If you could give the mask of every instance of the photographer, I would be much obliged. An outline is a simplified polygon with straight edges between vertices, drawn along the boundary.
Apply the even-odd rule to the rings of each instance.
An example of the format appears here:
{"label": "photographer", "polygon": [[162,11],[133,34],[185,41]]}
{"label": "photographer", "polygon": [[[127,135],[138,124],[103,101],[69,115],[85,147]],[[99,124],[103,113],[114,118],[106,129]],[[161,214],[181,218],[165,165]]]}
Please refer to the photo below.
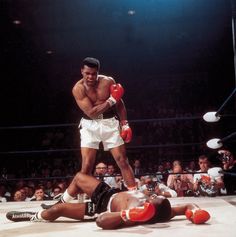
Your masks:
{"label": "photographer", "polygon": [[220,194],[221,193],[221,189],[224,188],[224,183],[222,177],[222,173],[218,173],[221,168],[215,167],[211,168],[211,164],[209,160],[209,157],[205,155],[201,155],[198,159],[198,164],[200,168],[194,175],[193,179],[194,181],[194,190],[195,196],[207,196],[214,197]]}
{"label": "photographer", "polygon": [[[173,173],[175,174],[169,174],[167,181],[167,186],[170,188],[175,190],[177,194],[178,197],[185,196],[193,196],[193,176],[190,174],[183,174],[183,172],[181,165],[175,165],[173,168]],[[181,172],[182,174],[180,174]]]}
{"label": "photographer", "polygon": [[177,193],[173,190],[169,188],[165,185],[162,183],[157,182],[157,179],[150,176],[144,176],[143,179],[144,184],[140,187],[140,189],[145,195],[150,196],[154,194],[160,195],[166,197],[177,197]]}
{"label": "photographer", "polygon": [[224,176],[225,177],[223,177],[226,190],[228,195],[232,195],[235,194],[236,190],[236,161],[233,154],[228,150],[218,150],[219,157],[218,155],[218,157],[221,161],[223,166]]}

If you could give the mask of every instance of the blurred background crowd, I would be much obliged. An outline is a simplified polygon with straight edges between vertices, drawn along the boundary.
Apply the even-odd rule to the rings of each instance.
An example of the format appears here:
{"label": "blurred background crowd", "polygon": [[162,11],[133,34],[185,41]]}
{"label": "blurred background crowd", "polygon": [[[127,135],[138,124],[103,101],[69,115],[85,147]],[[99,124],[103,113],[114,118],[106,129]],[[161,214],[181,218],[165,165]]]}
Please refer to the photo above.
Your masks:
{"label": "blurred background crowd", "polygon": [[[131,159],[130,161],[133,168],[136,179],[138,189],[143,190],[148,196],[154,193],[168,197],[199,196],[205,196],[214,197],[220,195],[234,195],[236,191],[236,163],[233,152],[226,150],[220,150],[209,155],[203,154],[192,160],[185,161],[177,160],[167,160],[163,159],[158,162],[153,160],[145,160],[142,153],[139,158]],[[79,162],[75,160],[61,159],[45,160],[34,160],[28,159],[23,169],[21,165],[18,170],[2,168],[1,172],[0,193],[0,202],[13,201],[36,201],[58,199],[68,186],[74,175],[79,169]],[[106,182],[112,187],[119,188],[126,191],[126,186],[118,168],[110,156],[102,151],[94,169],[94,176]],[[107,155],[107,159],[104,159],[105,155]]]}

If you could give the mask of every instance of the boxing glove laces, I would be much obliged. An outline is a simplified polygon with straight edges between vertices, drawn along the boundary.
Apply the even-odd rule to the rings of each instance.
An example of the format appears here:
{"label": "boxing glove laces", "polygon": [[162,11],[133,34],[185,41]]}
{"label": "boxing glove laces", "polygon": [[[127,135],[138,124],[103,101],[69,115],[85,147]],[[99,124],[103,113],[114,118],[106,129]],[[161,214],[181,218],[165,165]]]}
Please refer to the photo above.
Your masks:
{"label": "boxing glove laces", "polygon": [[130,128],[127,120],[122,120],[121,123],[121,132],[120,134],[122,138],[125,142],[125,143],[129,143],[132,139],[132,129]]}
{"label": "boxing glove laces", "polygon": [[152,203],[145,202],[143,206],[135,207],[131,208],[128,210],[122,210],[120,214],[122,219],[125,221],[141,222],[144,222],[150,220],[155,214],[156,209]]}
{"label": "boxing glove laces", "polygon": [[192,222],[192,223],[197,224],[202,224],[206,222],[210,219],[210,214],[206,211],[201,209],[197,209],[193,210],[187,209],[185,213],[186,218]]}
{"label": "boxing glove laces", "polygon": [[118,102],[122,97],[124,93],[124,89],[121,84],[117,83],[119,84],[112,84],[110,87],[110,96],[107,100],[107,102],[108,102],[110,106],[112,106]]}

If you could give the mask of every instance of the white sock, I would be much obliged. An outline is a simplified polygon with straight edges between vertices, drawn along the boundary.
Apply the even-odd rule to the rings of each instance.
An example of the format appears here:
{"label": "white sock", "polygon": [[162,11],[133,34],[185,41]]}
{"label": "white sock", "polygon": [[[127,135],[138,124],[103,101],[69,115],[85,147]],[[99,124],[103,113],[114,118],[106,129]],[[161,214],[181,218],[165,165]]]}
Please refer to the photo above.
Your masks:
{"label": "white sock", "polygon": [[67,188],[66,190],[62,196],[61,199],[61,201],[67,203],[73,200],[75,198],[73,197],[69,194]]}
{"label": "white sock", "polygon": [[43,220],[42,215],[41,217],[41,213],[45,210],[40,210],[36,215],[39,220]]}

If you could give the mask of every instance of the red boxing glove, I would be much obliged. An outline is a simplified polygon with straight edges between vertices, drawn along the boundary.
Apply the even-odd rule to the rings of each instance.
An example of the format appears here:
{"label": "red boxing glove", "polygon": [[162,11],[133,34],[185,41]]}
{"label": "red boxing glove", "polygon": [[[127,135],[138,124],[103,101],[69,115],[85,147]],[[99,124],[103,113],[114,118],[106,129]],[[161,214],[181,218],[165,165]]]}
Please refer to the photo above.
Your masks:
{"label": "red boxing glove", "polygon": [[187,209],[185,213],[187,219],[191,221],[192,223],[197,224],[202,224],[209,220],[210,219],[210,215],[207,211],[199,209],[197,210],[193,210]]}
{"label": "red boxing glove", "polygon": [[124,221],[128,221],[129,220],[135,222],[144,222],[150,220],[155,214],[156,210],[153,204],[151,203],[145,202],[143,206],[139,207],[135,207],[128,210],[125,210],[121,211],[121,217]]}
{"label": "red boxing glove", "polygon": [[127,120],[123,120],[122,122],[121,120],[121,132],[120,134],[122,138],[125,142],[125,143],[129,143],[132,139],[132,132],[131,128],[130,128]]}
{"label": "red boxing glove", "polygon": [[111,106],[112,106],[118,102],[122,97],[124,93],[124,89],[121,84],[112,84],[110,87],[110,96],[107,100],[107,101],[110,105]]}

